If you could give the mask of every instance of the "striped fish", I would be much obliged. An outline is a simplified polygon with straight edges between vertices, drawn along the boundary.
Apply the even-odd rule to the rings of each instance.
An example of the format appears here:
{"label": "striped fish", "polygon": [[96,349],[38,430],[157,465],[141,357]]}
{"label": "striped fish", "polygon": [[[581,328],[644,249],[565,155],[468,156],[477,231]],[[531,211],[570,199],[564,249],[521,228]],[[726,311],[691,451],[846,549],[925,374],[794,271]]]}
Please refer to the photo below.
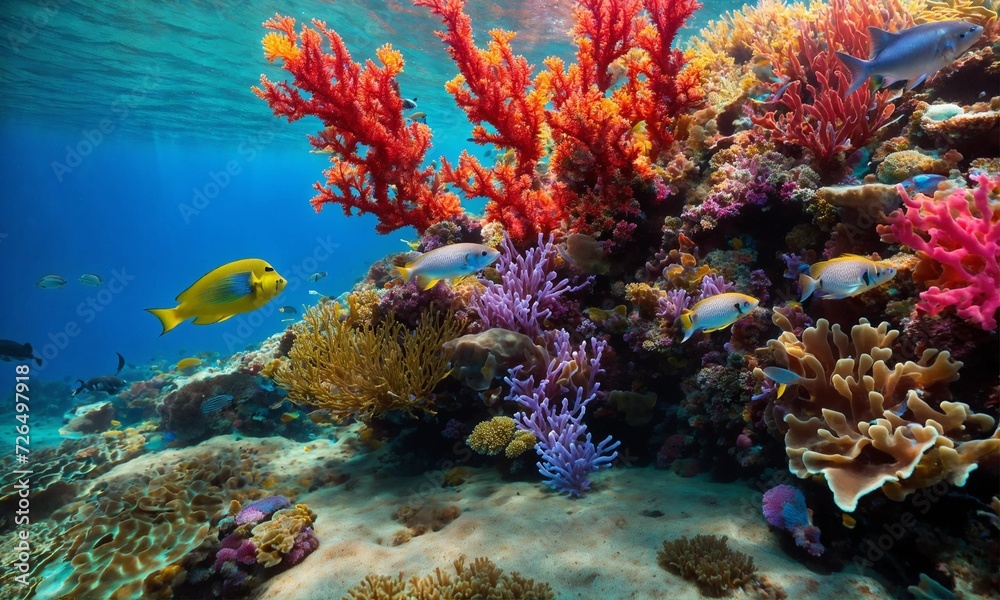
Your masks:
{"label": "striped fish", "polygon": [[209,414],[220,411],[230,405],[233,399],[233,396],[228,394],[221,394],[209,398],[203,401],[201,405],[201,410],[203,414]]}

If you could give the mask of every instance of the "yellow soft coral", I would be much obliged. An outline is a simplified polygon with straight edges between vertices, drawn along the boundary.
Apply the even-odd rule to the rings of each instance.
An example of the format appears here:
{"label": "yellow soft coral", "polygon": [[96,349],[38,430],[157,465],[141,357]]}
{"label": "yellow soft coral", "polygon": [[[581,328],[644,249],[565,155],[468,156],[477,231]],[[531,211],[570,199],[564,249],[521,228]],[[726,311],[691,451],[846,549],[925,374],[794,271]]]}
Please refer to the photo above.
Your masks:
{"label": "yellow soft coral", "polygon": [[265,57],[269,62],[273,62],[276,58],[281,58],[286,61],[294,59],[298,57],[300,53],[293,40],[284,34],[275,32],[271,32],[266,34],[262,41]]}
{"label": "yellow soft coral", "polygon": [[398,411],[411,415],[419,411],[435,413],[430,392],[449,372],[448,361],[440,350],[443,343],[457,337],[463,326],[452,313],[425,313],[413,332],[391,318],[377,325],[365,321],[353,328],[337,303],[323,303],[304,314],[302,323],[295,326],[295,341],[286,361],[273,370],[274,381],[289,392],[288,400],[330,411],[332,419],[341,420],[354,416],[364,421],[379,417],[391,411]]}
{"label": "yellow soft coral", "polygon": [[[971,439],[974,434],[991,431],[995,420],[988,415],[972,413],[965,403],[945,401],[930,403],[933,395],[946,393],[946,384],[957,378],[962,363],[951,359],[949,353],[928,349],[915,361],[894,361],[893,343],[900,332],[888,329],[887,322],[873,328],[864,318],[848,334],[821,318],[797,338],[789,321],[776,311],[772,319],[785,332],[767,344],[782,371],[771,371],[777,379],[798,386],[776,402],[775,413],[784,413],[785,443],[791,471],[802,478],[822,473],[840,509],[853,513],[860,498],[880,488],[891,499],[900,500],[917,490],[944,481],[961,487],[982,458],[1000,451],[1000,430],[987,439]],[[765,372],[755,368],[755,374],[763,379]]]}

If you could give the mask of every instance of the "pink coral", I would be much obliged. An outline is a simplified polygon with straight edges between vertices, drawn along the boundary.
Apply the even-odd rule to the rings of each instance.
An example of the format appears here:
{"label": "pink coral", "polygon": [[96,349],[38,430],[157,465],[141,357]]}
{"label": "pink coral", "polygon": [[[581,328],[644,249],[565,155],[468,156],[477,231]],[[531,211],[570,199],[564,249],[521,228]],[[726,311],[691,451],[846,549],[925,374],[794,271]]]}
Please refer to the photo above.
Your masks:
{"label": "pink coral", "polygon": [[1000,185],[1000,175],[979,174],[972,177],[979,184],[975,190],[957,189],[942,201],[920,194],[912,199],[901,185],[897,187],[904,201],[905,211],[896,211],[888,217],[889,224],[878,227],[884,241],[901,243],[917,251],[924,260],[928,259],[938,265],[930,288],[920,294],[919,309],[934,316],[953,306],[961,318],[977,323],[986,331],[997,329],[997,312],[1000,306],[1000,202],[990,199],[990,193]]}

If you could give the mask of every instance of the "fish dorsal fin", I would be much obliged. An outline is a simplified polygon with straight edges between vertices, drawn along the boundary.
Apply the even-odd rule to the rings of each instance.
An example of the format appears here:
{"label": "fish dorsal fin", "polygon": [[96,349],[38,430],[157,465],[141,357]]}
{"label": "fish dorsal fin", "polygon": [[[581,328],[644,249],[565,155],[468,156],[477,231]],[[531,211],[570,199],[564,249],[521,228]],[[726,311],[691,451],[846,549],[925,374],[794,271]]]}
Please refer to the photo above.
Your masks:
{"label": "fish dorsal fin", "polygon": [[869,60],[874,59],[895,40],[899,38],[899,34],[890,32],[870,25],[868,29],[871,45]]}
{"label": "fish dorsal fin", "polygon": [[244,271],[231,274],[218,280],[198,294],[196,302],[200,304],[221,304],[235,301],[254,293],[254,285],[259,285],[259,279],[254,283],[255,277],[251,271]]}
{"label": "fish dorsal fin", "polygon": [[118,357],[118,366],[116,371],[115,373],[116,377],[121,371],[125,365],[125,360],[123,356],[119,353],[116,352],[116,353]]}

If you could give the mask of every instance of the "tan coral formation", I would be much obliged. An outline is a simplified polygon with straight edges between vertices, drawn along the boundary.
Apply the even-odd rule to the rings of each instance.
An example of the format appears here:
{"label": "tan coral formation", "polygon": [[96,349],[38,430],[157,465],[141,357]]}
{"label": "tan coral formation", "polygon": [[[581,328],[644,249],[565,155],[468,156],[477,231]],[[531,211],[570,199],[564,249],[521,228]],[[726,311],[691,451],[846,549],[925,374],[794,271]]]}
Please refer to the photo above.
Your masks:
{"label": "tan coral formation", "polygon": [[311,526],[317,515],[304,504],[298,504],[294,507],[277,511],[270,520],[258,524],[252,530],[252,540],[257,550],[257,562],[267,568],[280,564],[285,555],[293,549],[296,538],[302,531]]}
{"label": "tan coral formation", "polygon": [[[900,332],[888,329],[888,322],[873,328],[865,318],[852,328],[850,336],[824,319],[802,332],[801,340],[794,335],[790,321],[776,312],[772,319],[784,332],[768,344],[778,365],[799,375],[798,387],[777,401],[777,408],[784,413],[785,441],[791,471],[801,478],[822,473],[840,509],[853,513],[860,498],[880,488],[889,498],[899,501],[915,491],[942,481],[961,487],[982,458],[1000,452],[1000,429],[987,439],[971,439],[972,435],[993,429],[995,419],[985,414],[974,414],[966,403],[941,401],[936,408],[930,403],[934,396],[946,393],[945,384],[956,379],[962,363],[952,359],[947,351],[925,350],[918,361],[893,361],[893,344]],[[759,379],[765,377],[762,369],[754,369]]]}

